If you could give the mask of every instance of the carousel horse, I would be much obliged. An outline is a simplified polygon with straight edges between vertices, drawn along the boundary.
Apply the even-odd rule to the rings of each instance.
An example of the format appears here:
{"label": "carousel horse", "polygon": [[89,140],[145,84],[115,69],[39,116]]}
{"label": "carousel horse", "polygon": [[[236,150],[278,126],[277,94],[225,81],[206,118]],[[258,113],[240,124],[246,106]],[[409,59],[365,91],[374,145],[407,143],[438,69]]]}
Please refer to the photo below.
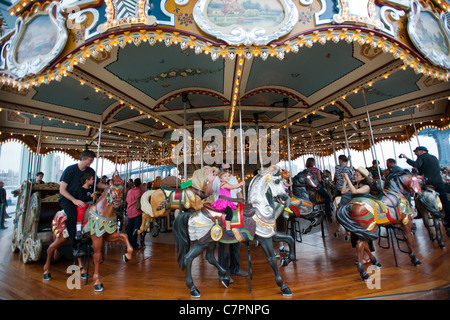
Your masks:
{"label": "carousel horse", "polygon": [[192,209],[196,211],[201,209],[206,198],[206,190],[207,182],[206,171],[216,169],[209,166],[205,166],[201,169],[199,169],[194,172],[191,182],[186,182],[191,185],[185,188],[177,188],[173,185],[168,187],[161,183],[158,183],[159,189],[146,191],[141,197],[142,219],[141,227],[138,231],[139,235],[147,230],[155,219],[169,215],[172,210],[187,210]]}
{"label": "carousel horse", "polygon": [[294,215],[297,218],[302,218],[310,221],[310,225],[302,232],[305,234],[309,233],[312,228],[320,224],[322,220],[322,210],[318,209],[316,205],[318,201],[318,196],[320,197],[316,191],[319,183],[314,174],[307,170],[305,170],[298,173],[293,179],[293,196],[290,200],[290,209],[294,212],[290,215]]}
{"label": "carousel horse", "polygon": [[[105,189],[95,205],[91,205],[86,209],[83,221],[83,228],[84,234],[90,236],[94,252],[94,273],[93,275],[95,291],[103,291],[104,288],[100,280],[99,270],[99,266],[102,254],[101,252],[104,241],[110,242],[121,241],[126,244],[127,252],[122,256],[125,262],[131,261],[133,249],[129,242],[128,237],[125,233],[117,233],[117,218],[113,209],[119,207],[122,202],[123,182],[119,175],[114,175],[112,178],[113,184]],[[69,240],[68,234],[65,223],[67,219],[65,212],[61,209],[55,216],[52,223],[53,238],[54,240],[47,250],[47,259],[44,268],[44,280],[51,280],[50,269],[51,260],[58,251],[62,244]],[[87,277],[86,271],[82,269],[82,276]],[[77,258],[81,271],[81,258]]]}
{"label": "carousel horse", "polygon": [[[425,186],[422,191],[422,195],[415,195],[415,204],[418,212],[422,217],[423,222],[428,232],[431,241],[437,241],[439,248],[445,248],[445,244],[443,240],[441,231],[440,226],[440,221],[444,219],[444,214],[442,211],[443,207],[438,194],[433,188],[429,186]],[[433,226],[435,230],[435,234],[433,234],[432,228]],[[430,220],[432,220],[434,224],[430,225]]]}
{"label": "carousel horse", "polygon": [[389,175],[386,179],[384,192],[381,198],[376,198],[370,195],[355,195],[348,204],[340,207],[337,211],[337,218],[343,227],[358,238],[356,245],[358,259],[357,268],[360,273],[361,278],[366,281],[370,279],[370,277],[364,268],[363,256],[366,251],[372,264],[381,267],[381,265],[369,249],[367,242],[378,238],[376,231],[378,226],[400,225],[405,235],[409,250],[409,254],[412,264],[418,266],[422,264],[415,256],[412,249],[412,236],[411,231],[412,227],[413,213],[409,201],[405,196],[421,193],[420,181],[417,176],[412,174],[407,170],[403,170]]}
{"label": "carousel horse", "polygon": [[[284,284],[277,267],[276,258],[273,247],[273,241],[282,241],[288,243],[290,252],[287,258],[282,259],[281,266],[286,266],[296,258],[293,251],[294,241],[291,236],[275,233],[276,218],[284,211],[285,203],[289,196],[285,193],[278,165],[262,170],[253,179],[250,184],[248,194],[248,204],[239,203],[231,222],[231,226],[234,237],[228,236],[223,230],[221,226],[225,226],[224,212],[220,212],[207,205],[195,213],[183,212],[175,219],[173,229],[175,233],[176,245],[178,253],[178,264],[183,271],[186,267],[186,284],[190,291],[192,297],[199,297],[200,293],[194,284],[191,272],[192,261],[206,249],[206,258],[208,262],[218,268],[220,274],[223,278],[222,283],[225,287],[229,286],[230,279],[226,270],[220,266],[214,255],[214,251],[217,241],[227,244],[246,241],[248,249],[250,240],[257,240],[263,249],[275,275],[276,284],[281,287],[282,295],[293,295],[288,286]],[[249,281],[252,277],[252,272],[249,264]],[[192,248],[189,247],[192,240]]]}

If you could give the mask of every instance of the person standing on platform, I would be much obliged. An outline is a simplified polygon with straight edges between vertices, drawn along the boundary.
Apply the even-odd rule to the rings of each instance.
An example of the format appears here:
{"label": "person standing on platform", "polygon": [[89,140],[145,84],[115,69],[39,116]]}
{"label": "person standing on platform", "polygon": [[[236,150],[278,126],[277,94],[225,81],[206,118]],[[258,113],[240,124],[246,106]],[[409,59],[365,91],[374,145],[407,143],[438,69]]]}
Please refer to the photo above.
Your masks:
{"label": "person standing on platform", "polygon": [[133,249],[140,249],[137,240],[138,236],[136,232],[141,227],[142,219],[142,211],[137,209],[136,204],[141,199],[141,195],[146,191],[142,190],[141,179],[137,177],[134,181],[134,188],[130,189],[126,196],[128,220],[127,231],[128,238]]}
{"label": "person standing on platform", "polygon": [[85,203],[81,200],[77,199],[81,185],[81,178],[86,171],[97,179],[97,187],[103,189],[107,188],[108,186],[100,182],[96,175],[95,171],[90,167],[93,162],[95,157],[95,153],[89,150],[84,150],[80,156],[80,162],[67,167],[64,171],[60,179],[60,195],[58,201],[61,206],[64,210],[67,216],[66,225],[70,240],[72,241],[72,247],[74,251],[74,255],[78,250],[78,256],[81,256],[85,254],[84,250],[79,249],[80,240],[75,239],[76,231],[77,211],[77,207],[84,207]]}
{"label": "person standing on platform", "polygon": [[6,217],[7,200],[7,196],[6,191],[4,188],[4,182],[2,181],[0,181],[0,220],[1,218],[0,225],[0,229],[4,229],[8,228],[4,226],[4,224]]}
{"label": "person standing on platform", "polygon": [[407,163],[412,166],[418,169],[420,175],[423,175],[426,179],[423,183],[434,186],[435,191],[439,193],[439,197],[442,203],[445,214],[446,233],[450,238],[450,205],[448,199],[444,182],[440,173],[440,167],[439,160],[434,156],[428,153],[428,149],[423,146],[419,146],[413,151],[417,157],[417,161],[413,161],[404,154],[400,154],[400,158],[405,158]]}

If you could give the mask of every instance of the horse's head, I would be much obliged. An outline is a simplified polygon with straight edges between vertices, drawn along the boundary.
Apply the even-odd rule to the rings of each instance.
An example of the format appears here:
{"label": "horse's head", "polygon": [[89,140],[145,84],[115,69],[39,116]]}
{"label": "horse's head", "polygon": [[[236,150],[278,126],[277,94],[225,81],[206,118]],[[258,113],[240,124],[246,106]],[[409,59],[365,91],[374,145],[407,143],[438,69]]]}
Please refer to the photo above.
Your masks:
{"label": "horse's head", "polygon": [[421,179],[417,175],[413,174],[408,170],[402,170],[388,175],[387,180],[386,178],[385,188],[389,190],[398,191],[402,193],[408,192],[411,195],[418,194],[422,193],[421,183]]}
{"label": "horse's head", "polygon": [[406,174],[408,175],[404,175],[403,180],[404,181],[408,192],[412,195],[417,194],[422,194],[421,181],[416,175],[412,174]]}
{"label": "horse's head", "polygon": [[122,203],[123,195],[123,186],[117,186],[113,185],[108,188],[106,192],[107,192],[106,199],[107,197],[107,204],[111,204],[114,208],[118,208]]}
{"label": "horse's head", "polygon": [[204,167],[195,171],[194,172],[192,178],[193,187],[197,189],[202,191],[206,191],[208,182],[208,177],[210,174],[217,175],[219,171],[219,169],[214,167],[208,166],[204,166]]}
{"label": "horse's head", "polygon": [[112,185],[104,191],[106,194],[107,203],[108,205],[112,205],[114,208],[118,208],[122,203],[123,197],[123,181],[119,174],[114,174],[111,180]]}
{"label": "horse's head", "polygon": [[286,192],[283,186],[283,182],[281,174],[281,169],[277,166],[273,165],[267,169],[262,170],[261,169],[259,173],[252,181],[249,188],[249,200],[252,204],[257,202],[258,203],[264,203],[268,206],[273,207],[275,201],[284,204],[289,197]]}

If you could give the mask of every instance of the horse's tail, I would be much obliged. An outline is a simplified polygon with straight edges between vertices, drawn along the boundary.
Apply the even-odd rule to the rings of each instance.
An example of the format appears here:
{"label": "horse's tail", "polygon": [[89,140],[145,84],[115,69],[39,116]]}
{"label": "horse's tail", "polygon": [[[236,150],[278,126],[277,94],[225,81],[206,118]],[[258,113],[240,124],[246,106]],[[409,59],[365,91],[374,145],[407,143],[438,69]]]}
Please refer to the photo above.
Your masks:
{"label": "horse's tail", "polygon": [[187,224],[191,214],[190,212],[181,212],[175,219],[173,224],[173,228],[175,235],[175,239],[177,251],[178,252],[177,257],[177,261],[182,271],[185,267],[184,262],[184,257],[189,252],[190,242]]}
{"label": "horse's tail", "polygon": [[154,215],[152,207],[150,201],[152,194],[157,190],[148,190],[141,195],[140,204],[141,202],[141,209],[145,215],[146,214],[150,216],[150,217],[154,217]]}
{"label": "horse's tail", "polygon": [[352,208],[353,204],[348,204],[338,208],[336,212],[336,217],[340,223],[345,229],[359,238],[368,241],[372,241],[377,239],[378,237],[374,232],[369,231],[362,227],[356,222],[350,218],[349,214]]}
{"label": "horse's tail", "polygon": [[423,207],[433,215],[439,218],[444,218],[444,216],[440,211],[439,209],[440,201],[439,197],[434,193],[430,192],[425,192],[421,194],[416,196],[416,198],[419,202],[417,207],[419,208],[421,204],[422,206]]}
{"label": "horse's tail", "polygon": [[156,190],[148,190],[142,194],[140,199],[142,214],[142,221],[140,229],[139,228],[138,233],[139,235],[150,227],[150,223],[153,221],[154,215],[152,207],[150,201],[152,193]]}

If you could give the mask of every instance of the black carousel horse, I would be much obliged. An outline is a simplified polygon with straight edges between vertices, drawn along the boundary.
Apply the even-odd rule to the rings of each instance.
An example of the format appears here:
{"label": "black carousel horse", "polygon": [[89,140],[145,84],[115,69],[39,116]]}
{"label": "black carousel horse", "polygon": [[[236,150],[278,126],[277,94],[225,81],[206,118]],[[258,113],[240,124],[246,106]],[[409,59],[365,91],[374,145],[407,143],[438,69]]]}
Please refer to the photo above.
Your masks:
{"label": "black carousel horse", "polygon": [[[234,213],[235,217],[232,221],[232,229],[234,237],[227,236],[220,226],[224,226],[224,213],[217,211],[211,207],[206,205],[200,210],[194,213],[184,212],[177,216],[173,225],[178,253],[178,264],[182,270],[186,269],[186,284],[190,291],[192,297],[199,297],[200,293],[194,284],[191,272],[192,261],[206,249],[206,258],[208,262],[218,268],[220,274],[223,278],[222,282],[225,287],[229,286],[229,276],[224,268],[220,266],[214,255],[215,246],[217,241],[227,244],[239,242],[246,242],[248,248],[249,240],[257,240],[263,249],[275,275],[276,282],[281,289],[283,295],[292,295],[291,290],[283,281],[279,273],[273,247],[273,241],[282,241],[288,243],[290,250],[288,257],[281,260],[281,266],[286,266],[295,259],[293,247],[295,242],[291,236],[276,233],[275,227],[276,218],[282,213],[285,207],[285,202],[288,198],[284,190],[279,167],[272,165],[269,169],[261,170],[259,174],[254,177],[249,186],[248,200],[249,204],[240,203]],[[249,264],[249,281],[253,275]],[[192,248],[189,247],[192,241]]]}

